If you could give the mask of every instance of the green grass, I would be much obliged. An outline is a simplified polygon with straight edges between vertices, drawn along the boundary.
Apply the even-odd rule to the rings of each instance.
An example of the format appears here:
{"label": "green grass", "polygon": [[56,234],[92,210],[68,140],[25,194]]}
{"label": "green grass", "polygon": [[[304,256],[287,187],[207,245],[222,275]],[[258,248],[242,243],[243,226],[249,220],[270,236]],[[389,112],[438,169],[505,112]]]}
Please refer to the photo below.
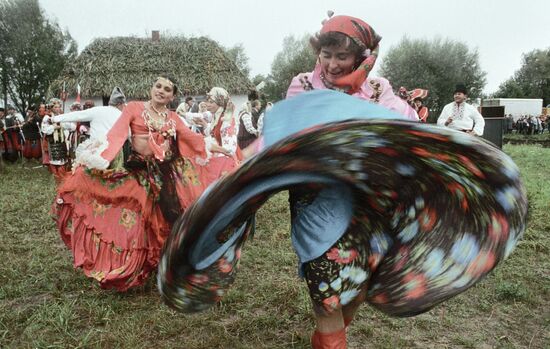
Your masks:
{"label": "green grass", "polygon": [[512,140],[533,141],[550,141],[550,133],[546,129],[543,134],[538,134],[528,135],[516,133],[506,134],[503,135],[504,142]]}
{"label": "green grass", "polygon": [[[310,334],[314,326],[306,286],[296,275],[296,258],[290,243],[286,194],[280,194],[270,200],[259,213],[256,237],[245,246],[240,270],[235,284],[219,306],[200,314],[185,315],[174,312],[161,303],[153,277],[145,286],[124,294],[103,290],[72,267],[70,254],[59,237],[49,213],[54,194],[54,180],[45,170],[6,164],[0,175],[0,257],[0,348],[308,348]],[[504,147],[520,167],[530,200],[530,218],[526,235],[514,253],[487,278],[472,289],[425,314],[412,318],[402,319],[390,318],[366,305],[362,307],[348,333],[349,348],[549,348],[550,342],[550,149],[534,146],[508,146]]]}

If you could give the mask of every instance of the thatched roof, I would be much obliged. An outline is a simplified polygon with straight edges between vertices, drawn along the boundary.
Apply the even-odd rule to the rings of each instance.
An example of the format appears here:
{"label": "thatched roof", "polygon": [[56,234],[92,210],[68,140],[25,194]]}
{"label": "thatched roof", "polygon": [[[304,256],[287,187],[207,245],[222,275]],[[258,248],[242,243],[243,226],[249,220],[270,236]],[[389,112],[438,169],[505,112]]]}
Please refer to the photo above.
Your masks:
{"label": "thatched roof", "polygon": [[250,81],[228,57],[223,49],[213,40],[203,37],[195,38],[167,37],[155,42],[150,39],[130,37],[98,38],[85,48],[75,61],[68,64],[58,79],[51,84],[49,91],[58,96],[64,81],[69,95],[75,94],[77,82],[81,87],[81,95],[85,98],[93,96],[109,96],[114,86],[119,86],[129,98],[140,99],[148,98],[151,85],[160,73],[168,73],[177,79],[179,91],[186,91],[194,95],[205,94],[211,87],[221,86],[233,94],[246,93],[247,89],[253,87]]}

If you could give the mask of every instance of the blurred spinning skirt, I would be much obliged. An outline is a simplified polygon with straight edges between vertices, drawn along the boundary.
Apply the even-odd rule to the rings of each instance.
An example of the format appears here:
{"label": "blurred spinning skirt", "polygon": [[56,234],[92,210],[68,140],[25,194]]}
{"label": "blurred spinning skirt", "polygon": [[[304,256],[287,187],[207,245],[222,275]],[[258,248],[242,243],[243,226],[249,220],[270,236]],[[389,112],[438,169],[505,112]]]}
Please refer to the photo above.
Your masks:
{"label": "blurred spinning skirt", "polygon": [[[366,102],[364,107],[349,99],[332,93],[321,97],[338,107],[333,122],[322,116],[323,105],[318,103],[320,94],[293,98],[279,108],[279,112],[311,107],[310,115],[315,115],[323,123],[284,137],[284,115],[273,115],[271,127],[282,136],[271,138],[269,128],[266,134],[266,149],[212,187],[188,210],[174,227],[166,243],[159,267],[159,289],[166,303],[179,311],[194,312],[210,307],[221,299],[234,279],[243,244],[251,232],[254,214],[269,197],[282,190],[301,193],[293,204],[292,239],[315,306],[330,311],[352,302],[363,289],[367,292],[366,301],[387,314],[398,316],[411,316],[428,310],[437,304],[466,290],[484,277],[511,252],[524,232],[527,212],[526,194],[516,166],[508,156],[485,140],[445,128],[398,120]],[[354,113],[345,113],[346,105],[353,107]],[[371,119],[377,115],[384,119]]]}

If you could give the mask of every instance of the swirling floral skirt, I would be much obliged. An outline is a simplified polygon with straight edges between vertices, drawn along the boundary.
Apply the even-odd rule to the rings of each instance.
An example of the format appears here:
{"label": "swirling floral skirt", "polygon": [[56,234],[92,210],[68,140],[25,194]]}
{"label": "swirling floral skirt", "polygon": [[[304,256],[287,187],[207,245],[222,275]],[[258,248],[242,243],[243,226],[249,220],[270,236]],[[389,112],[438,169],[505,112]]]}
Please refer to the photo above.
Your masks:
{"label": "swirling floral skirt", "polygon": [[464,291],[486,276],[498,263],[508,256],[524,232],[527,212],[526,194],[516,166],[508,156],[485,140],[459,132],[434,126],[401,121],[378,120],[338,122],[317,127],[278,142],[244,164],[237,171],[221,180],[195,203],[175,226],[165,246],[159,269],[159,289],[166,303],[183,312],[198,311],[209,307],[221,299],[234,279],[242,246],[251,230],[250,221],[257,209],[275,193],[313,183],[319,188],[337,183],[350,186],[353,197],[353,215],[346,231],[334,246],[319,252],[320,259],[310,261],[306,268],[306,277],[313,300],[320,307],[330,310],[351,302],[364,287],[367,291],[366,301],[386,313],[397,316],[408,316],[423,312],[439,303]]}

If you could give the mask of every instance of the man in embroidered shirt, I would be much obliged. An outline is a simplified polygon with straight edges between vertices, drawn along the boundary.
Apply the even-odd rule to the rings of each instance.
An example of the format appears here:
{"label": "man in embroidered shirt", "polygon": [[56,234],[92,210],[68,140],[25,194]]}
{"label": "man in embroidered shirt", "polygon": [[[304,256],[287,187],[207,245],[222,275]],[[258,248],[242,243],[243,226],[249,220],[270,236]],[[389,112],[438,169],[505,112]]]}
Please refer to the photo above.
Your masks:
{"label": "man in embroidered shirt", "polygon": [[52,121],[55,123],[60,122],[90,122],[90,127],[89,134],[91,139],[97,139],[106,136],[109,131],[121,115],[122,110],[126,103],[126,99],[122,91],[119,87],[115,87],[112,92],[109,102],[109,106],[104,106],[94,107],[80,111],[76,111],[65,114],[52,117]]}
{"label": "man in embroidered shirt", "polygon": [[462,83],[456,86],[454,94],[454,102],[447,104],[443,109],[437,121],[438,126],[445,126],[450,128],[479,136],[483,135],[485,123],[484,119],[474,106],[466,103],[467,93],[465,86]]}

